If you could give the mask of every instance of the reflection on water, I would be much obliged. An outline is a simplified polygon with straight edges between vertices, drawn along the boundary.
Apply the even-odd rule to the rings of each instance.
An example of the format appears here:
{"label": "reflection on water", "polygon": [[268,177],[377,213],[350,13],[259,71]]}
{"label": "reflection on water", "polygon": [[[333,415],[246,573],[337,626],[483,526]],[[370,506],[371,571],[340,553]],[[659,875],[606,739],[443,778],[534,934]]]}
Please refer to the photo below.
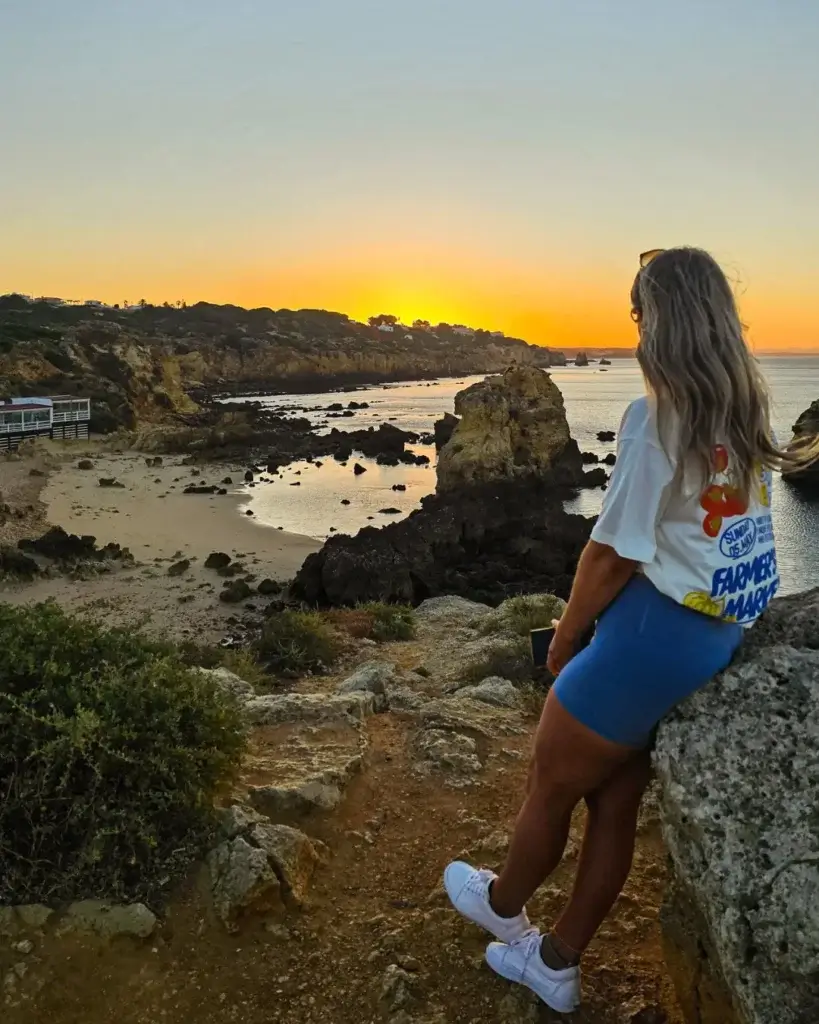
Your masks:
{"label": "reflection on water", "polygon": [[[284,469],[283,478],[248,491],[249,502],[260,522],[324,540],[333,525],[337,532],[354,533],[363,526],[380,526],[410,513],[435,486],[434,467],[380,467],[372,460],[358,459],[369,471],[357,478],[353,473],[354,458],[345,468],[326,458],[320,470],[305,462]],[[442,413],[453,410],[455,393],[483,377],[397,384],[352,393],[270,397],[262,400],[266,405],[294,409],[319,405],[321,410],[305,414],[324,431],[331,429],[355,430],[389,421],[406,430],[429,432]],[[598,442],[597,432],[616,429],[628,403],[643,393],[642,380],[635,359],[615,360],[604,374],[598,366],[554,368],[551,372],[563,395],[570,428],[581,449],[603,454],[614,450],[614,445]],[[819,584],[819,499],[809,499],[789,485],[777,479],[772,503],[783,592],[794,592]],[[819,394],[819,357],[761,359],[761,364],[772,389],[774,427],[780,439],[789,437],[796,418]],[[568,510],[591,516],[599,511],[603,491],[585,491],[566,506]],[[348,418],[327,418],[326,406],[338,402],[367,401],[370,407]],[[400,509],[400,515],[384,515],[378,510],[390,507]],[[415,447],[434,460],[434,449]],[[392,491],[393,484],[406,484],[405,492]],[[299,480],[300,487],[288,486]]]}
{"label": "reflection on water", "polygon": [[[331,459],[321,459],[316,463],[299,462],[283,469],[281,478],[276,477],[274,483],[258,483],[254,489],[246,488],[250,501],[241,510],[252,508],[258,522],[323,540],[331,535],[330,527],[335,527],[335,532],[353,534],[365,526],[380,526],[404,517],[420,505],[421,498],[435,488],[435,474],[431,465],[389,467],[377,465],[373,459],[352,458],[345,467]],[[418,454],[426,454],[434,461],[435,449],[417,446],[413,450]],[[356,462],[367,468],[367,473],[356,476],[352,470]],[[398,509],[400,514],[384,514],[381,509]],[[394,492],[393,485],[403,485],[407,490]]]}

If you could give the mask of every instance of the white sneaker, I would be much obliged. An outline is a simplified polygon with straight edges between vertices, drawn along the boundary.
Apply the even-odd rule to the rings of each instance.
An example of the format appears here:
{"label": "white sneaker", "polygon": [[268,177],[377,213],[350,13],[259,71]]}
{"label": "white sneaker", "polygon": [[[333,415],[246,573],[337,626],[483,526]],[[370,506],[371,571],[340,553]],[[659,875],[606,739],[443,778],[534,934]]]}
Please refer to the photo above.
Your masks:
{"label": "white sneaker", "polygon": [[528,934],[509,944],[498,942],[488,944],[486,952],[486,960],[491,969],[507,980],[521,984],[529,988],[550,1008],[560,1013],[570,1013],[580,1006],[580,968],[576,966],[561,970],[553,970],[544,963],[540,955],[541,935],[533,928]]}
{"label": "white sneaker", "polygon": [[489,902],[489,885],[497,876],[489,870],[478,870],[463,862],[455,861],[447,866],[444,873],[444,886],[454,908],[466,918],[487,930],[502,942],[508,943],[523,937],[532,927],[525,912],[514,918],[503,918],[495,913]]}

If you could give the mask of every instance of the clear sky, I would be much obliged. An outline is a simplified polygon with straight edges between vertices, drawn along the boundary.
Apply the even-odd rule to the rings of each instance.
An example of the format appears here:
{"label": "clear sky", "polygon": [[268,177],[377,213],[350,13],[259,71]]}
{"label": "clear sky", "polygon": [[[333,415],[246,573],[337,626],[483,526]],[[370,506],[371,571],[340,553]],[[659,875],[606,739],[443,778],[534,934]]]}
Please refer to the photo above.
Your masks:
{"label": "clear sky", "polygon": [[543,344],[632,344],[627,295],[639,250],[691,243],[711,249],[736,281],[752,342],[759,349],[819,348],[819,2],[809,0],[253,0],[0,0],[0,290],[119,301],[207,300],[251,305],[326,307],[361,317],[380,312],[501,329]]}

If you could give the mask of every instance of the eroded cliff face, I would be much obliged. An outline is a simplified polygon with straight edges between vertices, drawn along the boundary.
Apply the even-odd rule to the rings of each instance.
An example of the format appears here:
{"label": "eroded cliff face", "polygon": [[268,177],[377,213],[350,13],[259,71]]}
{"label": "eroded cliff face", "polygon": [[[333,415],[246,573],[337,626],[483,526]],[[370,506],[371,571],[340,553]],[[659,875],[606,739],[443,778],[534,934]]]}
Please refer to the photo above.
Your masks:
{"label": "eroded cliff face", "polygon": [[465,485],[543,474],[559,465],[568,465],[579,474],[581,467],[580,453],[570,435],[562,394],[547,373],[534,367],[512,367],[500,376],[486,379],[458,393],[455,402],[455,414],[460,418],[451,436],[439,453],[437,486],[439,492],[453,490]]}
{"label": "eroded cliff face", "polygon": [[196,410],[196,400],[215,391],[317,391],[336,386],[503,371],[511,364],[549,366],[550,351],[515,339],[496,338],[484,331],[465,338],[449,327],[409,330],[397,327],[389,332],[354,322],[339,314],[315,311],[246,310],[200,304],[187,310],[148,308],[130,313],[110,310],[89,321],[89,312],[75,307],[52,309],[41,303],[22,309],[0,309],[0,392],[22,395],[66,392],[92,396],[97,416],[93,429],[129,428],[142,421],[151,422]]}

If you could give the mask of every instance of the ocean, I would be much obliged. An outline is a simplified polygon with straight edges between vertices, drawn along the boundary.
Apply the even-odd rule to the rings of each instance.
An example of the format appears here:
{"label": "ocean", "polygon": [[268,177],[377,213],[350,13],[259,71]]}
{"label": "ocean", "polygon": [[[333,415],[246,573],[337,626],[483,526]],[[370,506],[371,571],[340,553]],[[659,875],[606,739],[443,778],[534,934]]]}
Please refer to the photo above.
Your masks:
{"label": "ocean", "polygon": [[[334,532],[355,533],[365,525],[378,526],[408,515],[435,486],[435,467],[381,467],[372,460],[357,459],[368,471],[358,477],[353,474],[354,459],[345,467],[327,458],[320,469],[309,463],[295,463],[283,470],[283,479],[247,490],[247,501],[240,510],[251,508],[260,523],[324,540]],[[324,429],[356,429],[389,421],[401,428],[418,432],[430,432],[436,419],[453,408],[455,394],[481,377],[385,385],[343,395],[335,393],[261,397],[262,403],[279,407],[325,406],[338,401],[367,401],[371,408],[357,412],[353,418],[326,420],[321,412],[306,414]],[[564,398],[570,428],[581,449],[604,454],[615,448],[597,441],[597,431],[616,430],[626,405],[643,392],[642,379],[635,359],[614,360],[605,372],[595,363],[586,368],[558,367],[550,371]],[[819,584],[819,499],[809,499],[777,477],[774,488],[773,512],[783,593],[793,593]],[[773,396],[773,424],[779,438],[787,438],[798,415],[819,395],[819,357],[762,358],[761,363]],[[591,516],[598,513],[604,492],[591,489],[566,505],[568,510]],[[434,448],[415,447],[414,451],[428,453],[434,461]],[[405,485],[406,491],[392,491],[395,484]],[[299,487],[287,486],[298,481]]]}

